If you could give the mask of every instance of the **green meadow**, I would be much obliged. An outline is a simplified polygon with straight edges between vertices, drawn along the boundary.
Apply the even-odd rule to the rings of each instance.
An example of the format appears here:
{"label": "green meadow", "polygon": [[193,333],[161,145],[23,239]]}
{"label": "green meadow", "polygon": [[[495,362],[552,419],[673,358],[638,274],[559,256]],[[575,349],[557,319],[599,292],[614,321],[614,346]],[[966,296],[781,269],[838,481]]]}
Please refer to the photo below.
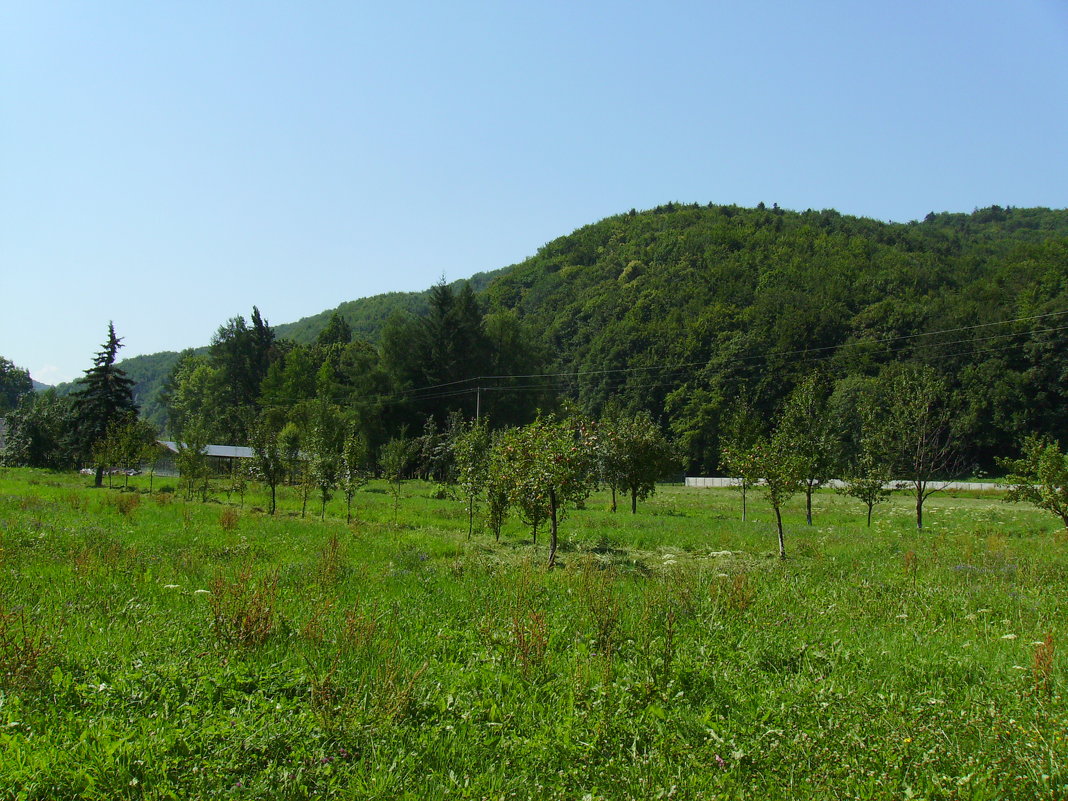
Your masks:
{"label": "green meadow", "polygon": [[778,559],[771,509],[753,492],[744,523],[737,491],[662,486],[636,513],[610,511],[608,493],[597,493],[563,522],[558,568],[545,570],[546,545],[513,517],[497,543],[483,529],[468,538],[465,506],[425,483],[405,482],[398,505],[381,481],[356,494],[349,524],[343,498],[334,498],[321,521],[314,497],[303,519],[295,490],[283,489],[278,516],[267,516],[263,493],[193,503],[138,476],[129,490],[90,489],[91,477],[9,468],[0,474],[0,799],[339,798],[794,799],[798,798],[1057,799],[1068,797],[1068,717],[1062,649],[1068,600],[1068,544],[1055,517],[996,497],[935,495],[926,503],[924,531],[916,532],[910,497],[894,496],[865,528],[863,505],[827,491],[816,494],[813,527],[805,524],[801,498],[785,509],[787,560]]}

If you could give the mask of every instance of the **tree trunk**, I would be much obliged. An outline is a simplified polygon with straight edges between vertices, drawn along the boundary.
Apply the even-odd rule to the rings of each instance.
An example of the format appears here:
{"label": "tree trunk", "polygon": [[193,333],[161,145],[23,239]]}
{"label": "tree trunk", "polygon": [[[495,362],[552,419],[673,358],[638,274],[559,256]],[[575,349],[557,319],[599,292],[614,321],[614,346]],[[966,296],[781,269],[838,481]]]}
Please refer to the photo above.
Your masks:
{"label": "tree trunk", "polygon": [[812,526],[812,495],[813,489],[811,483],[807,483],[806,486],[806,520],[808,525]]}
{"label": "tree trunk", "polygon": [[777,527],[778,533],[779,553],[780,559],[785,559],[786,555],[780,509],[776,505],[775,510]]}
{"label": "tree trunk", "polygon": [[469,522],[468,539],[472,539],[473,529],[473,517],[474,511],[473,500],[474,496],[470,494],[468,501],[468,514]]}
{"label": "tree trunk", "polygon": [[636,514],[636,509],[637,493],[635,489],[631,489],[631,506],[632,514]]}
{"label": "tree trunk", "polygon": [[924,497],[922,489],[917,485],[916,498],[916,509],[917,529],[922,531],[923,525],[923,507]]}
{"label": "tree trunk", "polygon": [[747,518],[746,511],[746,483],[744,479],[741,486],[742,500],[742,522],[746,522]]}
{"label": "tree trunk", "polygon": [[549,497],[550,503],[550,520],[551,524],[550,547],[548,563],[548,567],[552,568],[555,564],[555,560],[558,542],[558,526],[556,496],[554,490],[550,489]]}
{"label": "tree trunk", "polygon": [[867,527],[870,528],[871,526],[871,520],[872,516],[873,504],[869,503],[868,505],[867,518]]}
{"label": "tree trunk", "polygon": [[271,484],[271,492],[270,509],[269,514],[274,516],[276,509],[276,484]]}
{"label": "tree trunk", "polygon": [[617,510],[616,489],[614,483],[611,488],[611,495],[612,499],[611,504],[611,510],[614,514]]}

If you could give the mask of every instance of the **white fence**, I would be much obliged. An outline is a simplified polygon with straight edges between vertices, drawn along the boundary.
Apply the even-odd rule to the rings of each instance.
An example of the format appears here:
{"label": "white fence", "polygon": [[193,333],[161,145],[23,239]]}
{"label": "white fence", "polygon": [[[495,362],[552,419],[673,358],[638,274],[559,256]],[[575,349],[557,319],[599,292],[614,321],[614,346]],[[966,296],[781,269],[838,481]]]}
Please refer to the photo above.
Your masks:
{"label": "white fence", "polygon": [[[1006,490],[1006,486],[991,482],[938,482],[932,481],[931,484],[943,490],[989,491]],[[684,479],[686,487],[707,488],[738,486],[738,479],[722,477],[688,477]],[[891,489],[906,488],[910,486],[910,481],[895,480],[887,483],[886,487]],[[833,479],[823,485],[833,488],[838,488],[844,485],[842,481]]]}

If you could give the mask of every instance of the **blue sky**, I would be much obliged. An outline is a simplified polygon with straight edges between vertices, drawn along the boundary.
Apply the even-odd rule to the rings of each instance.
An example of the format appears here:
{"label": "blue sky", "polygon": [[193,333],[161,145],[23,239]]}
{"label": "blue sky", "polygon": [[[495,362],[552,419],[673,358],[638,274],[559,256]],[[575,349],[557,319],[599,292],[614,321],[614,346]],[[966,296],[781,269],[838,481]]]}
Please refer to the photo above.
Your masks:
{"label": "blue sky", "polygon": [[206,344],[220,323],[257,305],[272,323],[289,322],[352,299],[388,291],[425,289],[443,275],[451,280],[520,261],[557,236],[612,214],[673,201],[815,208],[896,221],[993,205],[1068,206],[1068,4],[1060,0],[993,2],[545,2],[140,2],[11,0],[0,37],[0,353],[48,383],[75,378],[88,366],[113,319],[128,356]]}

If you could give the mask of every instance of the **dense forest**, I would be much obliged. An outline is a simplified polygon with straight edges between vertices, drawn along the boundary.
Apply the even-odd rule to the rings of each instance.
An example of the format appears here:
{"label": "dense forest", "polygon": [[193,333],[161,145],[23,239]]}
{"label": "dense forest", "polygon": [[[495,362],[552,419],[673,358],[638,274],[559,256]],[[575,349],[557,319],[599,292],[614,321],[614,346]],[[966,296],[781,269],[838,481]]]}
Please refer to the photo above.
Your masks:
{"label": "dense forest", "polygon": [[720,471],[721,434],[741,402],[769,422],[798,384],[818,370],[830,417],[847,419],[865,385],[899,362],[934,368],[949,388],[954,434],[970,471],[995,469],[995,457],[1014,453],[1030,433],[1063,439],[1068,415],[1068,211],[990,207],[967,214],[930,214],[922,221],[895,224],[819,211],[672,204],[613,216],[553,241],[523,263],[421,293],[394,293],[348,303],[297,323],[272,327],[254,310],[251,324],[239,316],[221,325],[208,348],[133,358],[118,363],[136,383],[134,397],[147,418],[177,437],[194,425],[204,429],[197,435],[232,444],[250,441],[258,416],[268,415],[279,426],[308,421],[326,403],[356,422],[375,447],[402,433],[445,424],[450,412],[486,416],[495,426],[521,423],[562,404],[596,418],[609,407],[629,413],[647,411],[680,446],[687,471],[706,474]]}

